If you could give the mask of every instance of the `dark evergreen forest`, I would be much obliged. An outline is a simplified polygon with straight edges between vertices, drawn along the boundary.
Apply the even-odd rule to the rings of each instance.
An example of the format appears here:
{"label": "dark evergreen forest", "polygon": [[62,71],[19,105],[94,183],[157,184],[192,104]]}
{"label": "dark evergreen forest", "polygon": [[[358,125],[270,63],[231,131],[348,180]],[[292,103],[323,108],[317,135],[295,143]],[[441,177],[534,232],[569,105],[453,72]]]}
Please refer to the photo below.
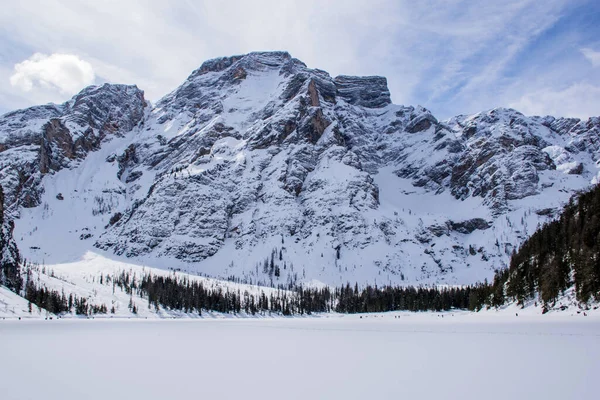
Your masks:
{"label": "dark evergreen forest", "polygon": [[479,286],[479,296],[484,302],[479,305],[498,306],[510,301],[516,301],[521,305],[538,295],[541,302],[546,310],[554,306],[557,298],[569,288],[574,287],[577,300],[583,304],[593,301],[600,302],[600,185],[574,198],[565,206],[560,218],[545,225],[536,231],[512,256],[509,269],[497,272],[492,284]]}

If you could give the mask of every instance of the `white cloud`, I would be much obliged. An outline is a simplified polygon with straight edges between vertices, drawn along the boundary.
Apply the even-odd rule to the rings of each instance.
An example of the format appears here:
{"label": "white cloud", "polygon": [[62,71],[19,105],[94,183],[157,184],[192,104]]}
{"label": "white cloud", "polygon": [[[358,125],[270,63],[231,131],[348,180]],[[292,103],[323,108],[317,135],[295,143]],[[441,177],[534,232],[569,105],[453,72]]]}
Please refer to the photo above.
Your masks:
{"label": "white cloud", "polygon": [[523,96],[517,101],[509,105],[527,115],[548,115],[568,117],[574,117],[585,119],[589,117],[598,115],[598,104],[600,104],[600,86],[596,86],[588,83],[576,83],[562,90],[554,90],[549,88],[530,93]]}
{"label": "white cloud", "polygon": [[35,53],[30,58],[14,65],[14,73],[10,78],[11,85],[24,91],[29,92],[36,88],[56,90],[62,94],[66,94],[71,95],[76,93],[84,87],[94,83],[95,75],[92,65],[75,55],[69,54],[55,54],[47,55],[39,53]]}
{"label": "white cloud", "polygon": [[[210,58],[263,50],[287,50],[310,67],[323,69],[333,74],[387,76],[393,101],[400,104],[421,104],[430,108],[441,119],[460,113],[471,113],[528,99],[545,88],[562,89],[582,80],[600,87],[599,79],[589,75],[589,63],[581,54],[595,54],[579,47],[593,47],[566,34],[553,49],[559,56],[552,61],[545,50],[528,59],[529,69],[523,70],[520,56],[541,43],[540,36],[569,12],[572,3],[567,0],[548,0],[542,8],[536,0],[509,0],[502,2],[459,0],[438,1],[380,0],[296,1],[260,0],[252,2],[233,0],[214,2],[207,0],[181,1],[173,3],[156,0],[104,0],[100,2],[83,2],[76,0],[46,0],[42,2],[6,2],[0,15],[0,55],[0,82],[13,74],[12,65],[33,52],[76,54],[91,65],[97,81],[137,84],[151,101],[155,101],[181,84],[191,71]],[[0,87],[0,91],[12,97],[0,98],[0,105],[8,109],[22,106],[22,102],[12,101],[18,95],[31,105],[46,101],[65,101],[70,96],[57,90],[58,84],[52,83],[53,90],[42,88],[49,80],[24,79],[15,87]],[[24,93],[29,84],[40,89]]]}
{"label": "white cloud", "polygon": [[593,49],[587,48],[581,48],[580,50],[584,57],[590,61],[594,67],[600,67],[600,51],[594,51]]}

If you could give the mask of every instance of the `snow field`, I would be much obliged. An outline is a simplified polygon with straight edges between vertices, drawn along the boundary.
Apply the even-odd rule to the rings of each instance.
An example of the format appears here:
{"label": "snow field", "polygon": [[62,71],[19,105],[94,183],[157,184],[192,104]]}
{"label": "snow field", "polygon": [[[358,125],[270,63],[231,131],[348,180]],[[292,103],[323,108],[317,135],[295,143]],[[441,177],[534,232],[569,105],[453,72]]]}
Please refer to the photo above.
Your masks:
{"label": "snow field", "polygon": [[566,317],[496,317],[490,319],[461,314],[451,315],[390,313],[365,316],[336,316],[304,319],[135,321],[98,320],[6,321],[0,323],[2,398],[6,400],[38,398],[53,399],[163,398],[264,399],[364,399],[368,398],[391,399],[407,398],[432,399],[592,399],[597,394],[595,379],[600,371],[600,319],[573,320]]}

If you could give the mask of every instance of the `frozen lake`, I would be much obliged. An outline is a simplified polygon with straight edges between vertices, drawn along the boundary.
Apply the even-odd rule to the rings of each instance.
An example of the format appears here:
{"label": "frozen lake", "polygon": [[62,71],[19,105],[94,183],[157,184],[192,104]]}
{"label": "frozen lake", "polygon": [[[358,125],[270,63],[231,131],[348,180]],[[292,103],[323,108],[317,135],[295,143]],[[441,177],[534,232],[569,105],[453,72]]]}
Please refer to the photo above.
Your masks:
{"label": "frozen lake", "polygon": [[403,399],[589,399],[597,397],[600,372],[600,320],[573,317],[549,318],[471,318],[467,316],[403,315],[384,314],[378,317],[334,316],[327,318],[196,320],[102,320],[0,321],[0,396],[3,400],[22,399],[236,399]]}

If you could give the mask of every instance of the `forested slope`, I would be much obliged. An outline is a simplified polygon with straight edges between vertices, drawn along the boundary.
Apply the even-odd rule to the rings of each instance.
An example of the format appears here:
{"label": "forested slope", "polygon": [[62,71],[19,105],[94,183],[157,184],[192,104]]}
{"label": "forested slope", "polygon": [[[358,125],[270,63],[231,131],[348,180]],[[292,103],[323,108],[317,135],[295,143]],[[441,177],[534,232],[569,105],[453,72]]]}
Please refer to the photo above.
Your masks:
{"label": "forested slope", "polygon": [[570,288],[574,288],[577,301],[584,303],[600,300],[600,185],[572,199],[564,209],[559,219],[546,224],[536,231],[512,256],[509,269],[497,272],[493,283],[478,286],[478,294],[472,303],[485,303],[490,306],[499,306],[510,300],[523,304],[539,295],[540,300],[546,309],[552,307],[560,296]]}

